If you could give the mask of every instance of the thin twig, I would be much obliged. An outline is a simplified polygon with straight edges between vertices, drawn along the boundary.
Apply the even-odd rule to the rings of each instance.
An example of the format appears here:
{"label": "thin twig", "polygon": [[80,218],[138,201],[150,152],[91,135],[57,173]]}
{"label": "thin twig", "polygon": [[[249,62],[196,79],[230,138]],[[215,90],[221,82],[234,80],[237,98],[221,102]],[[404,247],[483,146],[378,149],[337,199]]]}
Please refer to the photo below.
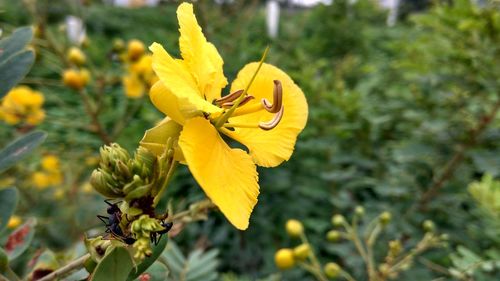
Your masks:
{"label": "thin twig", "polygon": [[75,270],[79,269],[83,267],[85,262],[89,257],[90,259],[90,254],[85,254],[85,255],[77,259],[58,269],[40,279],[37,280],[40,281],[47,281],[56,280],[61,277],[66,275]]}

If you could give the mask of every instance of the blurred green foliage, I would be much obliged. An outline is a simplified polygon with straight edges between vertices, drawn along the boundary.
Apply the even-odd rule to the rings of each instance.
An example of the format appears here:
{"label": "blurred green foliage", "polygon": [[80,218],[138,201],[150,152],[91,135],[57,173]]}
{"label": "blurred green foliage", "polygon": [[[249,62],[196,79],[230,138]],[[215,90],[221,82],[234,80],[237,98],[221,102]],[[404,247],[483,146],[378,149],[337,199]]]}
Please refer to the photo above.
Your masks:
{"label": "blurred green foliage", "polygon": [[[487,230],[493,227],[491,220],[485,220],[467,190],[468,184],[488,172],[495,178],[500,174],[500,120],[498,116],[500,85],[500,14],[498,3],[488,2],[480,6],[465,0],[437,3],[427,11],[406,17],[391,28],[385,25],[386,12],[367,0],[355,1],[340,0],[329,6],[320,5],[310,10],[282,9],[279,38],[272,39],[265,36],[265,13],[262,7],[241,0],[232,5],[215,5],[210,1],[202,1],[194,7],[207,38],[215,44],[225,61],[224,69],[229,82],[245,64],[258,59],[267,44],[271,47],[267,60],[289,73],[306,94],[310,110],[308,125],[301,135],[291,160],[277,169],[259,171],[261,193],[247,232],[238,232],[219,214],[211,213],[207,221],[189,225],[174,239],[182,249],[192,249],[194,245],[219,249],[219,272],[233,272],[224,276],[228,281],[264,278],[277,271],[272,262],[274,253],[288,239],[282,227],[289,218],[300,219],[310,231],[311,244],[320,246],[316,251],[323,261],[334,260],[351,271],[358,280],[364,280],[361,261],[351,246],[321,244],[329,227],[329,219],[333,213],[350,213],[358,204],[365,207],[368,219],[385,210],[398,215],[381,239],[400,239],[409,245],[422,236],[421,222],[432,218],[440,232],[450,234],[450,249],[426,253],[425,260],[447,268],[460,265],[459,257],[488,250],[498,258],[500,241]],[[61,156],[69,197],[55,201],[49,190],[37,195],[21,190],[23,198],[18,207],[19,214],[39,216],[37,245],[48,245],[55,249],[67,248],[80,239],[82,232],[99,225],[95,215],[104,212],[105,206],[97,195],[77,192],[94,167],[82,165],[87,157],[96,154],[102,142],[87,129],[89,122],[81,102],[76,95],[61,85],[35,84],[46,96],[47,120],[38,127],[50,133],[44,149]],[[163,43],[168,50],[176,50],[178,35],[174,4],[166,4],[156,8],[126,9],[107,6],[95,1],[89,6],[69,5],[67,1],[37,1],[38,18],[28,15],[21,1],[9,1],[1,5],[0,22],[7,28],[44,21],[57,38],[64,40],[61,25],[66,14],[75,14],[84,19],[90,41],[85,50],[98,72],[115,72],[118,65],[109,57],[113,40],[138,38],[148,45],[153,42]],[[113,104],[99,116],[107,131],[132,107],[140,106],[115,141],[132,151],[145,131],[163,116],[146,100],[126,101],[121,86],[104,88],[106,104]],[[179,209],[205,196],[184,168],[179,170],[167,195]],[[54,64],[50,54],[41,54],[29,76],[59,81],[63,66]],[[417,261],[417,265],[402,275],[401,280],[430,280],[444,274],[433,271]],[[34,156],[31,164],[11,169],[10,175],[27,175],[35,169],[38,157]],[[283,280],[311,280],[300,271],[293,270],[283,273]],[[476,280],[493,280],[500,277],[499,269],[494,267]],[[15,133],[3,124],[0,130],[3,145]],[[17,185],[29,185],[22,177],[16,176]],[[422,201],[423,194],[431,194]]]}

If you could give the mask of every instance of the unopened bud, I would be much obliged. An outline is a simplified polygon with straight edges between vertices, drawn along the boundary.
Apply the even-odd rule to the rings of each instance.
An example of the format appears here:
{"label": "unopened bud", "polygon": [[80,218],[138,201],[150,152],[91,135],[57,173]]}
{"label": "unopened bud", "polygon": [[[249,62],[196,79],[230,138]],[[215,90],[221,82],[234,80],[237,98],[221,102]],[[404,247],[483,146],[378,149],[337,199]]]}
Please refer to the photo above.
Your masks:
{"label": "unopened bud", "polygon": [[394,240],[389,242],[389,253],[392,257],[396,257],[397,256],[401,253],[402,249],[402,246],[400,241],[398,240]]}
{"label": "unopened bud", "polygon": [[345,219],[344,216],[343,216],[339,214],[335,215],[334,215],[331,220],[333,225],[337,227],[341,226],[345,223]]}
{"label": "unopened bud", "polygon": [[299,260],[303,260],[307,258],[310,254],[311,253],[311,249],[309,244],[301,244],[293,249],[293,253],[295,258]]}
{"label": "unopened bud", "polygon": [[118,38],[118,39],[113,40],[112,47],[113,45],[113,51],[117,52],[121,52],[125,47],[125,42],[123,40]]}
{"label": "unopened bud", "polygon": [[338,231],[334,230],[330,230],[327,234],[327,240],[331,242],[338,242],[342,237],[341,233]]}
{"label": "unopened bud", "polygon": [[362,217],[364,215],[365,211],[363,207],[361,206],[357,206],[355,209],[355,215],[360,216],[358,217]]}
{"label": "unopened bud", "polygon": [[276,252],[275,255],[275,262],[277,267],[282,270],[288,269],[292,268],[295,264],[294,253],[293,255],[293,250],[286,248],[285,249],[281,249]]}
{"label": "unopened bud", "polygon": [[75,47],[72,47],[68,50],[67,55],[67,59],[72,63],[77,66],[81,66],[81,65],[85,64],[86,60],[86,56],[85,55],[79,48]]}
{"label": "unopened bud", "polygon": [[143,43],[140,41],[135,39],[130,41],[129,42],[127,48],[127,53],[129,60],[134,61],[136,60],[143,55],[145,51],[145,47]]}
{"label": "unopened bud", "polygon": [[435,228],[435,223],[434,225],[433,221],[429,220],[425,220],[422,225],[423,228],[425,232],[434,232]]}
{"label": "unopened bud", "polygon": [[338,277],[341,272],[341,268],[338,264],[333,262],[328,262],[324,267],[324,271],[325,275],[329,278],[334,278]]}
{"label": "unopened bud", "polygon": [[379,218],[380,223],[385,226],[386,225],[391,221],[392,217],[391,213],[386,211],[382,213]]}
{"label": "unopened bud", "polygon": [[303,226],[301,222],[297,220],[293,219],[291,219],[286,222],[286,230],[288,234],[292,237],[300,237],[303,233]]}

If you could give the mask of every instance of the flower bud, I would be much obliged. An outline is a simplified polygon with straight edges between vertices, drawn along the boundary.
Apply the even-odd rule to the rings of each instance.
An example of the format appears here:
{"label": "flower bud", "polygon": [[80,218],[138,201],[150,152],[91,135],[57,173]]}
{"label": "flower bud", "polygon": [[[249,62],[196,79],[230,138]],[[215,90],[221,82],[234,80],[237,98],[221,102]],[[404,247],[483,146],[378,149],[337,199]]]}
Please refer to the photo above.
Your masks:
{"label": "flower bud", "polygon": [[324,267],[324,271],[325,275],[329,278],[334,278],[338,277],[341,272],[341,268],[338,264],[333,262],[328,262]]}
{"label": "flower bud", "polygon": [[86,61],[86,57],[85,55],[79,48],[75,47],[72,47],[68,50],[67,55],[67,60],[74,64],[74,65],[79,66],[83,65]]}
{"label": "flower bud", "polygon": [[393,240],[389,242],[389,252],[390,256],[394,257],[398,256],[401,252],[402,250],[402,246],[400,241],[398,240]]}
{"label": "flower bud", "polygon": [[87,82],[85,77],[84,76],[80,71],[77,71],[72,69],[68,69],[63,72],[63,81],[64,85],[76,90],[80,90],[84,88],[85,87]]}
{"label": "flower bud", "polygon": [[113,47],[113,51],[117,52],[121,52],[125,47],[125,43],[122,39],[118,38],[114,40],[113,41],[112,45]]}
{"label": "flower bud", "polygon": [[144,44],[141,41],[134,39],[130,41],[129,42],[127,48],[127,55],[129,59],[129,60],[134,61],[141,57],[144,53],[145,52],[145,48]]}
{"label": "flower bud", "polygon": [[303,233],[303,226],[301,222],[297,220],[293,219],[291,219],[286,222],[286,230],[288,234],[292,237],[300,237]]}
{"label": "flower bud", "polygon": [[335,215],[334,215],[331,220],[333,225],[337,227],[341,226],[345,223],[345,219],[344,216],[343,216],[339,214]]}
{"label": "flower bud", "polygon": [[425,232],[434,232],[435,228],[435,223],[434,225],[433,221],[429,220],[425,220],[422,225],[423,228]]}
{"label": "flower bud", "polygon": [[7,224],[7,228],[12,229],[14,229],[18,227],[22,223],[22,219],[18,216],[15,215],[11,217],[10,218]]}
{"label": "flower bud", "polygon": [[156,162],[157,159],[155,155],[153,154],[147,149],[141,146],[136,150],[134,157],[133,166],[133,171],[135,174],[139,174],[142,178],[149,178],[153,173]]}
{"label": "flower bud", "polygon": [[330,230],[327,234],[327,240],[331,242],[338,242],[342,237],[340,232],[335,230]]}
{"label": "flower bud", "polygon": [[293,253],[295,258],[298,260],[303,260],[307,258],[310,254],[311,253],[311,249],[309,244],[301,244],[293,249]]}
{"label": "flower bud", "polygon": [[357,206],[355,209],[355,215],[360,216],[358,217],[362,217],[364,215],[365,211],[363,207],[361,206]]}
{"label": "flower bud", "polygon": [[379,216],[379,220],[381,224],[385,226],[386,225],[391,221],[392,217],[391,213],[386,211],[384,212]]}
{"label": "flower bud", "polygon": [[122,196],[123,195],[110,187],[112,184],[113,179],[104,171],[100,169],[95,169],[92,173],[90,180],[91,185],[93,186],[96,191],[108,198],[117,198]]}
{"label": "flower bud", "polygon": [[282,270],[290,269],[291,268],[295,265],[295,261],[294,257],[293,250],[286,248],[278,250],[275,254],[275,262],[278,268]]}
{"label": "flower bud", "polygon": [[380,264],[378,268],[381,275],[383,276],[387,276],[390,272],[390,266],[388,264],[384,263],[382,264]]}

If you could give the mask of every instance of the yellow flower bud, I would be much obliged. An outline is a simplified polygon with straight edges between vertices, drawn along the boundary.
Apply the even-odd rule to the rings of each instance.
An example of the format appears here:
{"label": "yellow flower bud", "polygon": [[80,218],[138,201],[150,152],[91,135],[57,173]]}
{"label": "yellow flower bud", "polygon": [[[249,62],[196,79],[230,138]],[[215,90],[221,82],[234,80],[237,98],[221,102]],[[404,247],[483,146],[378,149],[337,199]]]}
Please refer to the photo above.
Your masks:
{"label": "yellow flower bud", "polygon": [[327,240],[331,242],[338,242],[342,237],[340,232],[335,230],[332,230],[327,233]]}
{"label": "yellow flower bud", "polygon": [[68,50],[67,55],[67,59],[72,63],[78,66],[84,65],[86,61],[86,57],[85,55],[79,48],[75,47],[72,47]]}
{"label": "yellow flower bud", "polygon": [[361,206],[357,206],[355,209],[355,215],[359,216],[360,217],[364,215],[365,211],[363,207]]}
{"label": "yellow flower bud", "polygon": [[295,264],[294,253],[293,255],[293,250],[286,248],[278,250],[275,254],[275,262],[278,268],[283,270],[292,268]]}
{"label": "yellow flower bud", "polygon": [[124,50],[125,46],[125,42],[121,39],[118,38],[118,39],[113,40],[113,51],[118,52],[122,52],[120,51]]}
{"label": "yellow flower bud", "polygon": [[332,221],[331,219],[333,225],[337,227],[343,225],[345,221],[345,219],[342,215],[338,214],[332,217]]}
{"label": "yellow flower bud", "polygon": [[301,244],[293,249],[293,253],[295,258],[299,260],[303,260],[307,258],[310,254],[311,253],[311,249],[309,244]]}
{"label": "yellow flower bud", "polygon": [[127,48],[127,55],[129,59],[129,60],[134,61],[141,57],[144,53],[145,52],[145,48],[144,44],[141,41],[134,39],[130,41],[129,42]]}
{"label": "yellow flower bud", "polygon": [[381,224],[383,225],[387,225],[390,221],[392,218],[392,216],[390,212],[386,211],[382,213],[379,218]]}
{"label": "yellow flower bud", "polygon": [[19,216],[13,215],[9,220],[7,226],[7,228],[12,229],[14,229],[18,227],[22,222],[22,220]]}
{"label": "yellow flower bud", "polygon": [[337,277],[340,273],[341,272],[341,268],[338,264],[333,262],[328,262],[324,267],[324,271],[325,275],[329,278],[333,278]]}
{"label": "yellow flower bud", "polygon": [[71,88],[76,90],[80,90],[83,89],[88,81],[86,81],[86,77],[79,71],[74,70],[70,69],[68,69],[64,71],[63,76],[63,83],[67,86]]}
{"label": "yellow flower bud", "polygon": [[291,219],[286,222],[286,230],[288,234],[292,237],[300,237],[301,234],[302,236],[303,230],[303,226],[301,222],[297,220],[293,219]]}

